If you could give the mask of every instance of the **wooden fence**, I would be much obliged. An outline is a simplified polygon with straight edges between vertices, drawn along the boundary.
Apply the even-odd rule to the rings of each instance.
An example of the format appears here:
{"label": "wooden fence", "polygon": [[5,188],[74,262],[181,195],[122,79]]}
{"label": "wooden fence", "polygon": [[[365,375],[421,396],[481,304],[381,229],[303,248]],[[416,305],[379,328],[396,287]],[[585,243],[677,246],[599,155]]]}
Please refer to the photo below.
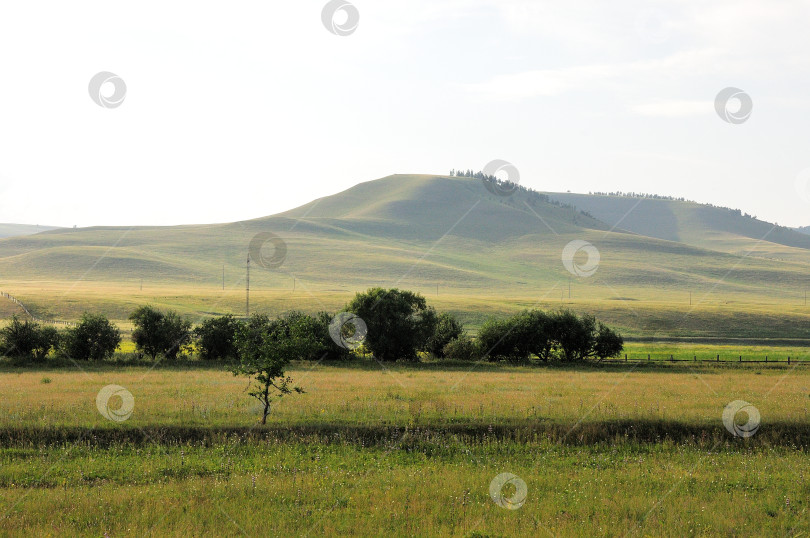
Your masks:
{"label": "wooden fence", "polygon": [[53,320],[40,319],[33,315],[27,307],[20,301],[16,298],[5,292],[0,291],[0,296],[7,299],[20,307],[25,313],[29,317],[35,322],[44,323],[67,326],[73,326],[74,323],[65,321]]}
{"label": "wooden fence", "polygon": [[[797,365],[810,364],[810,357],[804,358],[796,356],[788,356],[780,358],[766,356],[765,354],[764,359],[760,358],[753,358],[745,359],[744,355],[739,354],[724,356],[717,354],[710,358],[699,358],[696,353],[689,357],[681,357],[677,358],[672,354],[653,357],[652,354],[646,354],[646,358],[641,354],[624,354],[623,358],[621,357],[601,360],[600,362],[606,363],[646,364],[683,362],[706,363],[715,363],[778,364]],[[761,357],[760,354],[755,357]]]}

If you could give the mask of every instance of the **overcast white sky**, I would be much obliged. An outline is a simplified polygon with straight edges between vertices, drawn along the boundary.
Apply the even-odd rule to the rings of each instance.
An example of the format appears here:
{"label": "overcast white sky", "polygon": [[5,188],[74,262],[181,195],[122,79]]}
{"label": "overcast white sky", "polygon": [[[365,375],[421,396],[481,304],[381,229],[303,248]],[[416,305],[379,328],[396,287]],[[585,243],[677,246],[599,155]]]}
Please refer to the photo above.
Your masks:
{"label": "overcast white sky", "polygon": [[[274,214],[365,181],[395,173],[446,173],[453,167],[480,169],[493,158],[511,161],[520,171],[522,184],[542,191],[641,191],[672,195],[733,207],[785,225],[810,225],[810,170],[810,90],[810,1],[578,1],[466,0],[352,1],[361,16],[357,30],[349,36],[332,35],[320,21],[325,0],[214,2],[105,2],[6,2],[0,21],[0,222],[64,225],[163,224],[222,222]],[[753,100],[752,116],[742,124],[724,123],[713,108],[716,93],[729,86],[743,89]],[[120,107],[107,109],[95,104],[88,93],[89,80],[101,70],[118,74],[128,91]]]}

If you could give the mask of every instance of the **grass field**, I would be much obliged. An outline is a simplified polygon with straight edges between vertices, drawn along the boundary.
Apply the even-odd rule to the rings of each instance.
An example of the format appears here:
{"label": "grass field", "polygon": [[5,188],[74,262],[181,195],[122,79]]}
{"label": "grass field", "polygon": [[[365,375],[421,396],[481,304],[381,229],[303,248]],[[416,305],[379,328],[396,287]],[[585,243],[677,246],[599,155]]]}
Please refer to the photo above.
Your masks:
{"label": "grass field", "polygon": [[[810,531],[808,507],[810,371],[801,368],[686,365],[624,368],[620,366],[575,368],[492,365],[434,364],[381,366],[369,361],[337,365],[296,364],[290,374],[307,393],[284,398],[273,410],[266,427],[257,425],[258,410],[244,393],[245,382],[220,367],[202,364],[149,367],[25,368],[2,366],[0,404],[0,530],[8,535],[316,535],[332,534],[390,536],[423,535],[484,536],[543,535],[801,535]],[[751,402],[761,413],[761,428],[750,440],[734,437],[721,421],[724,406],[735,399]],[[120,424],[101,417],[95,399],[100,387],[115,383],[132,392],[136,406],[130,418]],[[500,507],[489,497],[490,482],[501,473],[512,473],[526,483],[526,503],[514,511]],[[515,493],[508,484],[503,495]]]}

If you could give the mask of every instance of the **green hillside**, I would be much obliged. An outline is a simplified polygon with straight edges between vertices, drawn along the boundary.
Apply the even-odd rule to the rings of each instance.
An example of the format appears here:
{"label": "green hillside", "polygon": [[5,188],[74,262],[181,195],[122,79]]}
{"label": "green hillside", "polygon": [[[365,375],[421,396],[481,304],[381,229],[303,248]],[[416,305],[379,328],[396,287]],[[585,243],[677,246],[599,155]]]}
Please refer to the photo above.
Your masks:
{"label": "green hillside", "polygon": [[[549,202],[523,189],[508,197],[492,195],[479,180],[441,176],[396,175],[364,183],[278,215],[227,224],[162,227],[103,227],[55,230],[30,236],[0,239],[0,289],[16,296],[41,315],[65,319],[77,317],[84,309],[99,310],[123,320],[134,305],[151,302],[195,315],[244,311],[245,262],[251,241],[258,232],[272,232],[284,240],[287,255],[279,267],[263,267],[255,259],[251,276],[251,294],[254,310],[331,309],[339,307],[355,292],[373,286],[396,286],[420,291],[439,307],[457,311],[475,326],[486,316],[534,306],[550,308],[563,304],[596,313],[626,329],[629,334],[712,335],[721,330],[745,337],[751,328],[771,336],[802,336],[809,320],[802,296],[810,284],[810,237],[776,230],[762,242],[753,239],[765,223],[724,215],[721,210],[680,202],[642,200],[618,198],[571,195],[561,200],[588,211],[600,221],[571,207]],[[600,262],[592,277],[575,276],[563,266],[562,251],[573,240],[586,240],[599,250]],[[740,255],[753,242],[756,255]],[[587,257],[581,252],[574,260],[581,265]],[[263,255],[275,255],[268,244]]]}
{"label": "green hillside", "polygon": [[775,258],[787,257],[793,259],[809,260],[810,235],[744,215],[741,211],[684,201],[618,196],[564,193],[548,193],[551,198],[573,205],[616,228],[647,236],[725,252]]}

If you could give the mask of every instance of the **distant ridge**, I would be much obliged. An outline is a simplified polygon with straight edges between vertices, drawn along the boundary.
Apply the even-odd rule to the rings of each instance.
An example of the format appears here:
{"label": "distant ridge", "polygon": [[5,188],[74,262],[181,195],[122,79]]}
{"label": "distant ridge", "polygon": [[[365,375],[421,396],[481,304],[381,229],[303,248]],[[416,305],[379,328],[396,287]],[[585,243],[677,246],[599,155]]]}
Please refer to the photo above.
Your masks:
{"label": "distant ridge", "polygon": [[753,255],[772,252],[769,246],[773,244],[802,249],[810,249],[810,235],[791,228],[760,220],[736,210],[687,201],[664,198],[565,193],[548,193],[551,198],[573,205],[616,228],[647,236],[725,252],[742,253],[751,251]]}
{"label": "distant ridge", "polygon": [[60,229],[57,227],[49,226],[31,225],[7,223],[0,223],[0,238],[31,235],[45,231]]}

